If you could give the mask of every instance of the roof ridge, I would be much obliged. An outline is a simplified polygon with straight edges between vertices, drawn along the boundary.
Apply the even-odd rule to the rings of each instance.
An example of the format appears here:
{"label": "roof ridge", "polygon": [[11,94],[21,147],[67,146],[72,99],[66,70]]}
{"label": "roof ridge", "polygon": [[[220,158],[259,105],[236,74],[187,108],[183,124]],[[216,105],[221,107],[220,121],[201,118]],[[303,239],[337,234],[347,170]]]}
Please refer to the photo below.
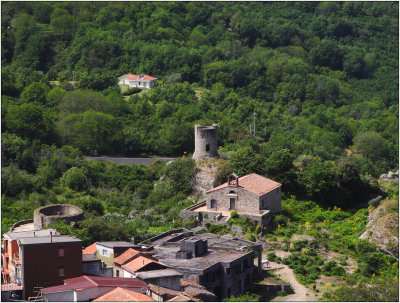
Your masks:
{"label": "roof ridge", "polygon": [[96,286],[99,286],[99,284],[93,280],[93,279],[86,275],[83,276],[90,282]]}

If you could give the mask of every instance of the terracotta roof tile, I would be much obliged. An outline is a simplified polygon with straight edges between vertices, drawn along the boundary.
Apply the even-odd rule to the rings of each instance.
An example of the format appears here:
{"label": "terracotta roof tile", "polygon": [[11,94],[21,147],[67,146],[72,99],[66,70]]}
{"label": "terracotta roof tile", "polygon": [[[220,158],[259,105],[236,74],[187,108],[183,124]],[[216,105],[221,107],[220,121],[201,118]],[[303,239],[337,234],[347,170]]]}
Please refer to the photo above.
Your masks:
{"label": "terracotta roof tile", "polygon": [[66,284],[62,285],[44,288],[42,290],[44,294],[65,291],[73,289],[85,289],[99,287],[119,287],[138,288],[145,289],[147,288],[146,284],[134,278],[108,277],[94,276],[90,276],[85,275],[77,277],[64,280]]}
{"label": "terracotta roof tile", "polygon": [[134,273],[142,268],[147,265],[151,263],[153,263],[160,264],[160,263],[152,259],[147,258],[143,256],[140,256],[134,259],[122,266],[122,268],[132,273]]}
{"label": "terracotta roof tile", "polygon": [[83,254],[95,254],[96,252],[96,243],[94,243],[84,249],[83,252]]}
{"label": "terracotta roof tile", "polygon": [[[273,190],[282,186],[280,183],[254,173],[238,178],[238,187],[255,194],[261,196]],[[219,189],[224,188],[228,186],[228,182],[225,183],[214,188],[205,193],[209,193]]]}
{"label": "terracotta roof tile", "polygon": [[148,75],[142,74],[138,75],[130,74],[126,74],[120,77],[125,77],[129,79],[130,80],[141,81],[146,82],[158,79],[156,78]]}
{"label": "terracotta roof tile", "polygon": [[155,301],[154,299],[144,294],[118,287],[113,290],[101,296],[94,300],[94,302],[150,302]]}
{"label": "terracotta roof tile", "polygon": [[114,262],[119,264],[122,265],[130,261],[134,258],[140,256],[138,255],[144,254],[151,255],[151,252],[143,252],[136,250],[132,248],[130,248],[124,252],[119,256],[115,258],[114,257]]}
{"label": "terracotta roof tile", "polygon": [[182,294],[180,294],[176,296],[169,300],[166,301],[168,302],[189,302],[193,301],[192,299]]}

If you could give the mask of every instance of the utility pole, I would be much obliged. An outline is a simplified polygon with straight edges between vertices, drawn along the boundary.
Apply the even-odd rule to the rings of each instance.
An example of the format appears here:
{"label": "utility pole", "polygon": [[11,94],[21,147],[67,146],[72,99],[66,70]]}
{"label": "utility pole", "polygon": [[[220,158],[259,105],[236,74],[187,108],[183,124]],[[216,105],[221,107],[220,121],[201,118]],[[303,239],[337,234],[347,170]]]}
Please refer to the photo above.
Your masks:
{"label": "utility pole", "polygon": [[255,124],[256,118],[256,114],[257,113],[253,112],[253,125],[254,137],[256,137],[256,131]]}
{"label": "utility pole", "polygon": [[72,73],[73,77],[73,88],[75,88],[74,83],[74,78],[75,72],[73,69]]}

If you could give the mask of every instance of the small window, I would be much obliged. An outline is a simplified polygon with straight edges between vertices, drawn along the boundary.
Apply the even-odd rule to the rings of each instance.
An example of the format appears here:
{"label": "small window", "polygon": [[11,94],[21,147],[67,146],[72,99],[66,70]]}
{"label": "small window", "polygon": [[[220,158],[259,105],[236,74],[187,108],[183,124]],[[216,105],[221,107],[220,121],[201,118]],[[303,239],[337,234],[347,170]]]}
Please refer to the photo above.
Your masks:
{"label": "small window", "polygon": [[64,271],[64,267],[59,267],[58,272],[58,276],[64,276],[65,275]]}
{"label": "small window", "polygon": [[120,274],[118,269],[117,271],[116,269],[116,277],[119,277],[119,273]]}
{"label": "small window", "polygon": [[226,268],[226,274],[229,275],[230,273],[230,268]]}
{"label": "small window", "polygon": [[102,255],[104,256],[108,256],[108,251],[105,249],[102,250]]}
{"label": "small window", "polygon": [[206,151],[210,151],[210,145],[208,144],[206,144]]}
{"label": "small window", "polygon": [[64,255],[64,247],[60,247],[59,249],[58,247],[58,255],[59,257],[63,257]]}

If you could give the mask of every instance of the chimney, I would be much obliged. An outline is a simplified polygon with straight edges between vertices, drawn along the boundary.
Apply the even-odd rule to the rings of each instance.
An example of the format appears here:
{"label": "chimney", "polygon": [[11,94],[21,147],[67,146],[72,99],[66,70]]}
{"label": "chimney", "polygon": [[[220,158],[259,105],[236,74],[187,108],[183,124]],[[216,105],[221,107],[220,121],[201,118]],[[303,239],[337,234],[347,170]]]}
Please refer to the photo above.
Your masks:
{"label": "chimney", "polygon": [[35,238],[35,232],[34,230],[33,235]]}

